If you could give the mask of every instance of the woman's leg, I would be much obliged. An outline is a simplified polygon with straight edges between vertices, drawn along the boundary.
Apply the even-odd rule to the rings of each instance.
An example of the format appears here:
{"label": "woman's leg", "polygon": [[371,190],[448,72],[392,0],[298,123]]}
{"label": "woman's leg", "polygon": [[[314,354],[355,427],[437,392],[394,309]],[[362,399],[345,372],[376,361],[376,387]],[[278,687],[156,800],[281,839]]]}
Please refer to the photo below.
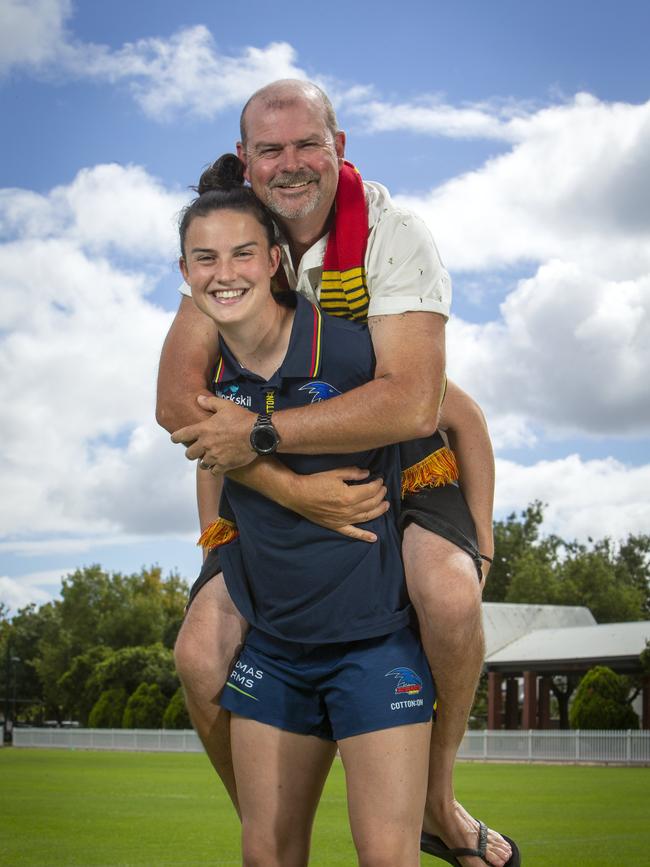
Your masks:
{"label": "woman's leg", "polygon": [[245,867],[307,867],[312,825],[323,786],[336,751],[336,745],[330,741],[307,735],[294,734],[232,713],[231,738],[233,762],[242,822],[242,862]]}
{"label": "woman's leg", "polygon": [[385,729],[344,739],[338,743],[346,774],[350,821],[360,867],[417,867],[420,863],[420,837],[427,786],[428,759],[431,731],[431,723],[417,723]]}

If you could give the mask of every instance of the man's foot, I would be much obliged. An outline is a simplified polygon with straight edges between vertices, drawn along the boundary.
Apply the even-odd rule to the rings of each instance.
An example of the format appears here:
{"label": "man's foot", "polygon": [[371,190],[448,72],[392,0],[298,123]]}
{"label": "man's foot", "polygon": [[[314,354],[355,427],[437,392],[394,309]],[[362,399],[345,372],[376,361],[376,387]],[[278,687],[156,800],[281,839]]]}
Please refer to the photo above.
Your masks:
{"label": "man's foot", "polygon": [[502,835],[490,829],[485,829],[481,834],[481,824],[472,817],[459,802],[453,801],[450,808],[434,821],[425,821],[425,830],[427,834],[423,841],[438,838],[449,849],[461,848],[484,852],[483,858],[477,855],[460,855],[450,860],[437,850],[437,846],[424,846],[422,851],[433,848],[436,855],[453,864],[459,864],[463,867],[485,867],[486,863],[492,867],[517,867],[520,863],[519,855]]}

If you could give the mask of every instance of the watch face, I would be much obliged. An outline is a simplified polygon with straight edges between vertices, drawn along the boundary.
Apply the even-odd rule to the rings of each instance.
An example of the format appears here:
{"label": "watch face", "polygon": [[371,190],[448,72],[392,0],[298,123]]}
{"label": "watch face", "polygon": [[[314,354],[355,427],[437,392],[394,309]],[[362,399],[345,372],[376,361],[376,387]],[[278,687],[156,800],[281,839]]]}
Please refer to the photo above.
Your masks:
{"label": "watch face", "polygon": [[257,427],[253,430],[254,447],[258,452],[265,453],[273,451],[277,444],[277,434],[274,428],[270,425]]}

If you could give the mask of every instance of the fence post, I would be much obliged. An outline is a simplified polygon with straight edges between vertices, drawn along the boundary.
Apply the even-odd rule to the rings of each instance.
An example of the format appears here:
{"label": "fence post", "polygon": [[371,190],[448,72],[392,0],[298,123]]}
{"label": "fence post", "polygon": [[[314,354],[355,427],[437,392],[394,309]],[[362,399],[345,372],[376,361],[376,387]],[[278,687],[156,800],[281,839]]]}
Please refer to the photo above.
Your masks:
{"label": "fence post", "polygon": [[575,755],[576,761],[580,761],[580,738],[581,730],[576,730],[575,737],[575,742],[576,750]]}
{"label": "fence post", "polygon": [[532,763],[532,733],[533,735],[532,729],[528,729],[528,761]]}
{"label": "fence post", "polygon": [[484,759],[488,759],[488,738],[489,734],[487,729],[484,729],[483,734],[483,755]]}
{"label": "fence post", "polygon": [[628,765],[631,764],[632,754],[632,730],[628,729],[626,735],[626,760]]}

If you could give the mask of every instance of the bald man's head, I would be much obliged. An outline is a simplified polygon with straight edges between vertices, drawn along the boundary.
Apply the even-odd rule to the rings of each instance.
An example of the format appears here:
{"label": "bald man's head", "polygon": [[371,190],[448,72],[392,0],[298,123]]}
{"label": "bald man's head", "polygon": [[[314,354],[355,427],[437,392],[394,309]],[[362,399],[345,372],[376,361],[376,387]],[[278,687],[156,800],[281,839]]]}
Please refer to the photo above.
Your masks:
{"label": "bald man's head", "polygon": [[325,124],[334,139],[338,130],[338,124],[333,106],[326,93],[319,87],[311,82],[295,79],[282,79],[265,86],[257,91],[249,98],[242,111],[240,119],[240,131],[241,141],[245,148],[247,138],[246,115],[249,108],[252,104],[258,102],[269,110],[277,110],[292,106],[302,101],[317,105],[322,112]]}

